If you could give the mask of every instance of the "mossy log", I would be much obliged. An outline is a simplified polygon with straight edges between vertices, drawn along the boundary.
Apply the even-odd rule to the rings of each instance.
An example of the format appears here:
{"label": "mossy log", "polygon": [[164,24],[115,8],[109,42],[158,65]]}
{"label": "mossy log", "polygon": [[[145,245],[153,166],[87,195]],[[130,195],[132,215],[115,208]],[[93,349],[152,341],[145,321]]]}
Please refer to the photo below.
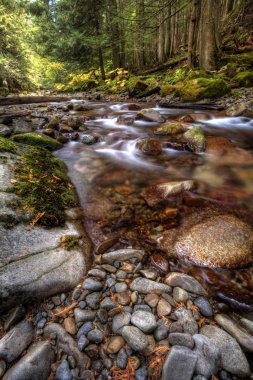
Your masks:
{"label": "mossy log", "polygon": [[23,104],[40,103],[55,102],[59,102],[68,101],[72,99],[68,97],[58,96],[15,96],[13,97],[0,97],[0,106],[10,105]]}

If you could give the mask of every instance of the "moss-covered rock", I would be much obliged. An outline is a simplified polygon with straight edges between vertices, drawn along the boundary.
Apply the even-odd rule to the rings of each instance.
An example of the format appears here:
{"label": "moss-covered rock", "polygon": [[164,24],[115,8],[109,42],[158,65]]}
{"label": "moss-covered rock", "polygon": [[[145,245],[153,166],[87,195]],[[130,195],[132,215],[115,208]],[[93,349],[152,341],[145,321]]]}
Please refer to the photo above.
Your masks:
{"label": "moss-covered rock", "polygon": [[242,87],[253,87],[253,72],[247,71],[243,71],[245,72],[241,72],[234,76],[234,77],[232,80],[232,84],[235,85]]}
{"label": "moss-covered rock", "polygon": [[15,153],[17,150],[18,149],[16,145],[11,141],[10,140],[0,136],[0,152],[6,152]]}
{"label": "moss-covered rock", "polygon": [[171,121],[173,122],[168,122],[164,124],[155,131],[155,134],[158,135],[174,135],[185,132],[186,130],[186,126],[181,123],[176,121]]}
{"label": "moss-covered rock", "polygon": [[184,133],[183,137],[191,151],[198,153],[201,152],[205,151],[206,143],[204,134],[202,128],[198,126],[196,126]]}
{"label": "moss-covered rock", "polygon": [[52,151],[52,150],[56,150],[62,148],[62,144],[54,139],[50,137],[40,133],[28,133],[24,134],[15,135],[11,138],[16,142],[21,143],[26,145],[37,146],[45,148]]}
{"label": "moss-covered rock", "polygon": [[228,85],[224,80],[220,79],[200,78],[188,81],[180,88],[174,93],[179,96],[182,100],[187,102],[196,101],[206,98],[213,99],[223,96],[231,91],[230,87]]}
{"label": "moss-covered rock", "polygon": [[128,91],[130,97],[143,97],[143,92],[148,89],[148,84],[143,81],[137,77],[133,77],[131,78],[130,78],[127,85]]}
{"label": "moss-covered rock", "polygon": [[66,167],[60,160],[56,158],[46,149],[37,147],[31,147],[26,154],[21,156],[18,164],[15,169],[16,177],[16,181],[13,186],[8,190],[20,196],[19,205],[23,210],[31,215],[31,219],[40,224],[51,227],[56,226],[63,225],[66,219],[65,210],[70,207],[74,207],[78,205],[78,199],[72,184],[68,180]]}
{"label": "moss-covered rock", "polygon": [[182,87],[182,83],[180,84],[175,84],[177,85],[169,84],[161,86],[160,94],[164,97],[164,96],[171,95],[175,94],[175,93],[178,89]]}
{"label": "moss-covered rock", "polygon": [[161,154],[162,150],[161,144],[159,140],[152,138],[145,138],[141,139],[137,142],[136,147],[144,154],[150,156],[157,156]]}

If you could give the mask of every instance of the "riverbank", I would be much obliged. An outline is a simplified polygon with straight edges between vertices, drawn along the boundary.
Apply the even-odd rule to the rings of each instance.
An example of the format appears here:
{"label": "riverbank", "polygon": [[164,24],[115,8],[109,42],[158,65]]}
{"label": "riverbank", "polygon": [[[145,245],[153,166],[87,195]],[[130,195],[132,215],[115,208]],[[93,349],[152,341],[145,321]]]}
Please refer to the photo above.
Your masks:
{"label": "riverbank", "polygon": [[[4,313],[1,320],[3,337],[0,341],[1,374],[6,379],[102,379],[107,378],[128,379],[208,379],[215,375],[219,380],[250,378],[252,343],[252,302],[243,295],[251,295],[250,269],[237,270],[243,257],[250,266],[251,246],[244,244],[239,256],[240,240],[251,241],[252,230],[249,174],[252,168],[252,149],[247,145],[250,135],[242,135],[251,131],[249,119],[237,119],[244,127],[230,131],[233,141],[219,135],[222,124],[217,128],[207,123],[223,120],[224,111],[196,109],[152,108],[149,102],[106,103],[105,99],[95,99],[96,94],[87,94],[91,99],[59,103],[7,106],[1,121],[1,131],[13,137],[3,142],[4,147],[11,141],[13,152],[1,152],[3,193],[21,179],[14,174],[14,167],[27,152],[28,147],[36,145],[51,150],[60,148],[60,144],[70,143],[55,153],[68,167],[70,177],[77,190],[84,215],[84,226],[94,244],[94,262],[85,277],[89,264],[83,266],[75,259],[77,243],[86,260],[90,245],[83,246],[80,230],[70,231],[69,223],[83,220],[81,213],[67,207],[65,227],[50,229],[38,225],[38,209],[31,221],[18,220],[18,224],[35,222],[28,227],[2,225],[8,263],[0,267],[23,265],[27,282],[45,265],[50,266],[53,249],[57,250],[64,264],[55,266],[54,284],[46,282],[47,275],[43,272],[37,277],[44,287],[36,293],[45,301],[22,302],[34,295],[34,282],[30,287],[20,288],[16,298],[5,294],[7,307],[16,305],[8,314]],[[215,261],[197,269],[191,256],[188,263],[180,255],[182,242],[189,244],[190,253],[199,254],[204,265],[206,246],[210,256],[215,255]],[[38,180],[35,171],[29,169],[25,161],[22,170],[25,179],[30,181],[28,195],[37,190],[36,180],[45,184],[48,164]],[[13,286],[21,277],[18,269],[9,273],[5,286]],[[208,268],[217,263],[218,257],[233,269],[212,271]],[[53,172],[48,180],[59,181],[60,172]],[[197,141],[187,135],[197,127]],[[74,282],[65,288],[70,270]],[[176,231],[177,240],[170,241],[170,231]],[[13,234],[21,227],[19,244]],[[39,255],[46,256],[40,265],[36,260]],[[237,186],[240,177],[246,187]],[[40,164],[35,156],[34,169]],[[12,205],[9,214],[18,211]],[[201,131],[201,145],[198,138],[200,127]],[[79,239],[65,239],[74,235]],[[12,261],[10,253],[17,255]],[[51,246],[53,234],[55,246]],[[237,298],[235,288],[241,294]],[[21,244],[27,237],[26,246]],[[31,360],[37,364],[31,367]]]}

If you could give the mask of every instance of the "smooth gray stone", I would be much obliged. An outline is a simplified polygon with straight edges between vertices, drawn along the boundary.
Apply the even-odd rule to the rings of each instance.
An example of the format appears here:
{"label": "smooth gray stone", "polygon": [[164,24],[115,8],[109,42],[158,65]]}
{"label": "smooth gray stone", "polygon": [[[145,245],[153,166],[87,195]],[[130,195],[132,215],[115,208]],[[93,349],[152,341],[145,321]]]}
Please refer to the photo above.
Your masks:
{"label": "smooth gray stone", "polygon": [[197,298],[192,302],[194,302],[194,306],[195,304],[199,309],[200,313],[205,317],[209,317],[213,316],[213,312],[212,307],[208,300],[204,297],[202,296]]}
{"label": "smooth gray stone", "polygon": [[125,292],[127,289],[128,288],[126,283],[117,283],[116,282],[115,287],[117,293]]}
{"label": "smooth gray stone", "polygon": [[92,293],[87,295],[85,300],[86,300],[88,306],[92,309],[99,309],[100,305],[101,293],[99,292],[94,292]]}
{"label": "smooth gray stone", "polygon": [[205,336],[200,334],[193,335],[195,346],[193,351],[197,354],[198,358],[195,369],[195,374],[204,376],[207,378],[209,378],[217,373],[220,367],[221,363],[221,354],[219,349],[209,338]]}
{"label": "smooth gray stone", "polygon": [[65,353],[71,356],[73,356],[77,364],[80,368],[81,370],[85,370],[88,362],[88,359],[86,355],[80,352],[77,344],[76,340],[71,337],[62,326],[56,323],[52,323],[52,324],[47,325],[44,330],[44,337],[46,338],[50,338],[51,334],[56,334],[56,341],[57,347],[62,349]]}
{"label": "smooth gray stone", "polygon": [[25,309],[23,305],[19,305],[9,311],[6,317],[4,324],[4,330],[7,331],[18,323],[25,315]]}
{"label": "smooth gray stone", "polygon": [[164,363],[163,370],[162,380],[191,380],[194,372],[197,360],[197,355],[190,350],[189,348],[181,346],[173,346],[167,355]]}
{"label": "smooth gray stone", "polygon": [[184,346],[192,349],[194,346],[194,341],[191,335],[186,333],[170,333],[169,336],[169,342],[171,346],[177,345]]}
{"label": "smooth gray stone", "polygon": [[69,367],[69,364],[67,360],[64,360],[57,369],[56,373],[55,374],[55,380],[72,380],[73,376]]}
{"label": "smooth gray stone", "polygon": [[173,290],[173,299],[177,302],[181,302],[185,303],[189,298],[189,295],[187,291],[179,287],[175,287]]}
{"label": "smooth gray stone", "polygon": [[195,319],[194,319],[191,311],[184,308],[178,308],[177,310],[176,308],[175,314],[178,319],[178,320],[183,327],[185,333],[189,333],[189,334],[193,335],[198,333],[198,325]]}
{"label": "smooth gray stone", "polygon": [[201,295],[206,295],[207,293],[206,291],[198,281],[191,276],[188,275],[183,273],[177,272],[171,272],[170,274],[166,276],[165,281],[165,283],[173,287],[180,287],[189,292]]}
{"label": "smooth gray stone", "polygon": [[87,335],[88,340],[92,343],[99,344],[103,341],[104,337],[102,331],[101,331],[98,329],[93,329],[95,330],[91,330]]}
{"label": "smooth gray stone", "polygon": [[241,325],[251,334],[253,334],[253,321],[250,320],[245,318],[241,318],[240,321]]}
{"label": "smooth gray stone", "polygon": [[0,359],[4,359],[8,362],[11,362],[18,358],[22,353],[29,345],[32,341],[34,336],[34,331],[31,321],[24,320],[17,325],[8,332],[0,341]]}
{"label": "smooth gray stone", "polygon": [[99,291],[103,288],[103,284],[102,283],[91,278],[87,278],[83,283],[82,288],[91,292]]}
{"label": "smooth gray stone", "polygon": [[76,323],[82,323],[95,320],[96,315],[96,311],[90,310],[83,310],[79,308],[75,308],[74,310],[74,314]]}
{"label": "smooth gray stone", "polygon": [[145,252],[141,250],[129,249],[122,249],[120,250],[119,250],[103,254],[102,257],[102,261],[103,263],[112,264],[117,260],[124,260],[124,261],[128,260],[132,258],[136,258],[140,260],[141,261],[145,253]]}
{"label": "smooth gray stone", "polygon": [[253,352],[253,336],[244,331],[243,330],[238,323],[225,314],[216,314],[215,317],[215,321],[226,331],[237,340],[237,341],[246,351]]}
{"label": "smooth gray stone", "polygon": [[128,361],[128,356],[125,349],[123,348],[121,349],[120,349],[117,355],[116,363],[117,367],[121,369],[125,369],[127,365]]}
{"label": "smooth gray stone", "polygon": [[6,362],[4,360],[0,359],[0,377],[1,379],[4,374],[6,370]]}
{"label": "smooth gray stone", "polygon": [[156,290],[167,293],[170,292],[171,292],[171,287],[162,283],[157,282],[144,278],[139,277],[135,279],[134,279],[130,286],[130,289],[133,291],[138,291],[139,293],[146,294],[151,293],[151,292]]}
{"label": "smooth gray stone", "polygon": [[54,361],[55,356],[50,344],[44,341],[32,345],[29,349],[26,355],[21,358],[14,366],[9,369],[5,375],[5,380],[47,380],[49,375],[51,371],[51,365]]}
{"label": "smooth gray stone", "polygon": [[140,311],[135,311],[132,315],[131,319],[131,323],[137,327],[142,331],[145,333],[150,333],[155,330],[155,329],[157,326],[157,324],[155,316],[151,312],[139,310]]}
{"label": "smooth gray stone", "polygon": [[0,268],[0,302],[2,310],[8,309],[13,306],[22,302],[26,302],[33,298],[43,299],[55,294],[67,291],[75,287],[81,280],[85,272],[86,266],[86,260],[82,252],[77,250],[68,251],[59,248],[57,249],[43,252],[26,257],[22,257],[22,259],[4,266]]}
{"label": "smooth gray stone", "polygon": [[127,312],[123,312],[123,313],[118,314],[114,316],[112,323],[112,330],[114,334],[120,333],[121,329],[126,325],[130,324],[131,318],[131,314]]}
{"label": "smooth gray stone", "polygon": [[106,277],[106,273],[103,271],[99,269],[95,268],[91,269],[89,272],[88,270],[88,275],[96,277],[103,279]]}
{"label": "smooth gray stone", "polygon": [[110,310],[116,307],[117,307],[117,306],[116,302],[111,299],[110,297],[106,297],[103,301],[100,306],[102,306],[100,307],[106,310]]}
{"label": "smooth gray stone", "polygon": [[141,330],[134,326],[124,326],[122,329],[121,334],[131,348],[136,351],[140,351],[144,349],[148,346],[149,342],[147,337]]}
{"label": "smooth gray stone", "polygon": [[221,368],[231,373],[240,377],[247,377],[250,373],[250,369],[249,364],[242,350],[236,340],[223,330],[215,326],[205,326],[201,328],[200,333],[206,336],[220,349],[221,357]]}

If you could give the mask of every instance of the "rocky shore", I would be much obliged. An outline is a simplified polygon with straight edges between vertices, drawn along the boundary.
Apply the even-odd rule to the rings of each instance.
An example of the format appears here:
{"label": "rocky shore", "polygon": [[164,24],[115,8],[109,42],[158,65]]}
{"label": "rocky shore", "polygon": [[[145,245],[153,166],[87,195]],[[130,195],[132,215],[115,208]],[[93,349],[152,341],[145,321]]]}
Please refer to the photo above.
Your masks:
{"label": "rocky shore", "polygon": [[[144,205],[152,215],[158,212],[156,207],[173,198],[171,206],[158,211],[168,213],[159,219],[159,225],[150,223],[146,214],[142,215],[158,243],[156,247],[158,253],[151,253],[136,241],[132,245],[107,237],[97,248],[91,261],[92,245],[83,227],[83,213],[76,201],[76,193],[66,174],[66,167],[50,153],[66,142],[78,139],[78,132],[84,145],[94,144],[100,138],[96,134],[87,132],[86,119],[69,114],[74,105],[41,106],[39,111],[8,108],[6,114],[1,116],[0,137],[0,281],[0,377],[4,380],[101,380],[105,379],[126,380],[228,380],[253,379],[253,316],[251,308],[239,312],[226,301],[221,303],[199,275],[190,275],[170,264],[169,259],[173,257],[204,266],[236,268],[251,264],[253,231],[251,224],[224,209],[221,213],[218,207],[204,207],[187,213],[187,205],[191,200],[187,191],[194,189],[195,184],[193,180],[169,181],[148,187],[142,192],[142,203],[134,205],[143,213]],[[184,143],[196,156],[206,148],[208,154],[217,148],[211,137],[205,138],[199,126],[188,130],[187,119],[178,123],[163,123],[156,131],[156,137],[170,134],[183,136]],[[241,148],[222,144],[217,146],[223,160],[233,160],[242,154],[244,167],[252,164],[250,153]],[[139,140],[139,150],[145,154],[156,157],[161,149],[154,139]],[[141,119],[159,123],[159,112],[133,105]],[[164,219],[171,221],[180,213],[184,213],[181,223],[169,226],[167,231],[161,225]],[[118,186],[117,203],[132,191],[130,185]],[[241,116],[252,109],[247,105],[240,104],[229,111]],[[85,111],[92,118],[91,109],[82,103],[75,105],[75,111]],[[99,210],[100,204],[95,200],[89,205],[102,215],[111,210]],[[121,121],[133,123],[128,116],[122,115]],[[56,198],[54,206],[46,203]],[[99,229],[98,218],[94,222]],[[51,108],[53,116],[48,117]],[[161,255],[161,250],[169,256]]]}

